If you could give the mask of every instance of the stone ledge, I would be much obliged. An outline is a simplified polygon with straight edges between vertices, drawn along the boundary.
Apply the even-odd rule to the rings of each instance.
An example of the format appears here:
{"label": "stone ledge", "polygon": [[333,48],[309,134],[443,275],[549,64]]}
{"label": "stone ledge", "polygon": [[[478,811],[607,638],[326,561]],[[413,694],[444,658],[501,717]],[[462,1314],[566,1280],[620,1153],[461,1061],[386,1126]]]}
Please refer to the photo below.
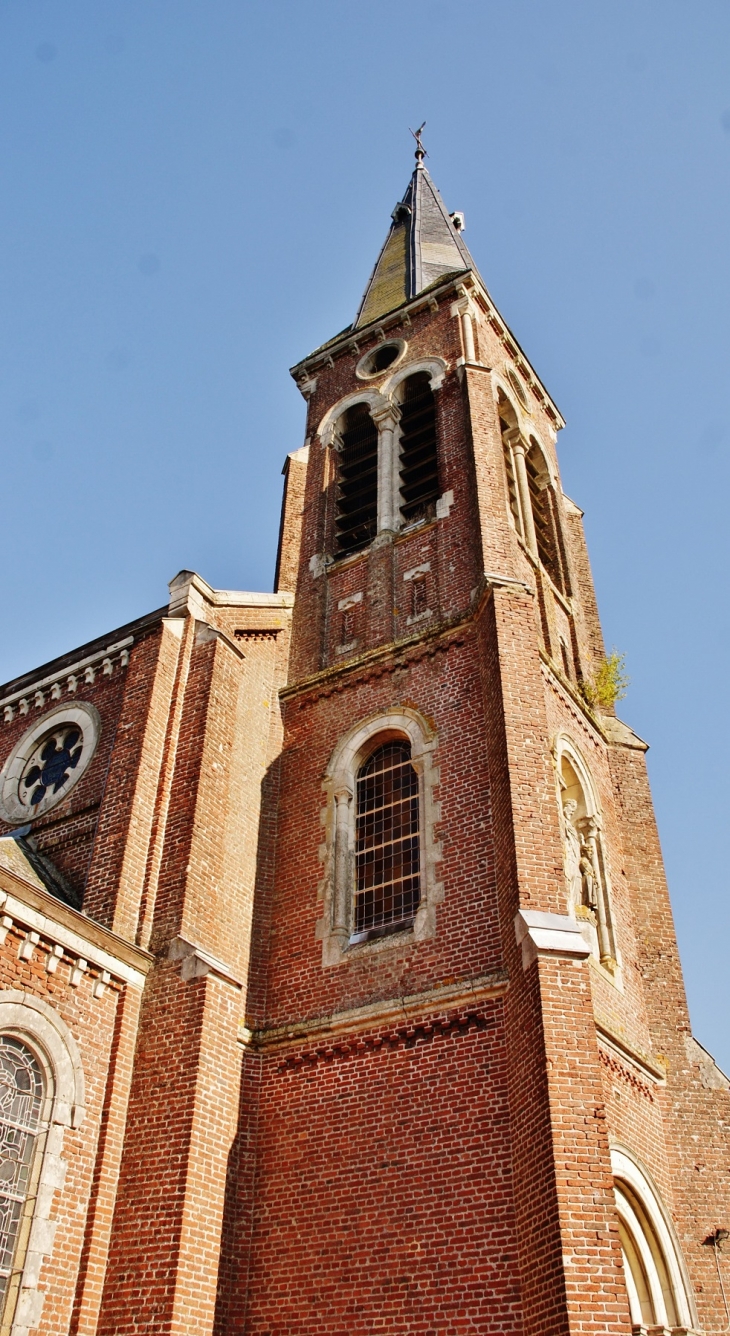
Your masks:
{"label": "stone ledge", "polygon": [[[40,887],[32,884],[6,868],[0,866],[0,906],[4,914],[3,925],[7,930],[14,923],[52,944],[60,946],[71,957],[83,962],[83,973],[91,963],[109,977],[141,989],[154,959],[149,953],[131,944],[59,900]],[[48,949],[33,942],[40,949]]]}
{"label": "stone ledge", "polygon": [[362,1032],[393,1021],[412,1022],[432,1013],[446,1010],[450,1011],[503,996],[508,986],[508,977],[505,971],[496,971],[490,974],[439,986],[421,993],[386,999],[376,1003],[332,1013],[312,1020],[273,1028],[252,1031],[243,1024],[239,1030],[239,1042],[255,1049],[276,1051],[291,1044],[298,1045],[305,1041],[321,1041],[338,1035]]}
{"label": "stone ledge", "polygon": [[540,956],[550,956],[581,961],[591,955],[591,949],[584,937],[578,922],[568,916],[533,910],[518,910],[514,920],[517,945],[521,945],[523,969],[527,970]]}
{"label": "stone ledge", "polygon": [[667,1070],[655,1057],[647,1054],[618,1033],[616,1029],[599,1016],[596,1016],[595,1021],[599,1043],[624,1061],[630,1062],[641,1074],[644,1078],[650,1080],[655,1084],[666,1084]]}

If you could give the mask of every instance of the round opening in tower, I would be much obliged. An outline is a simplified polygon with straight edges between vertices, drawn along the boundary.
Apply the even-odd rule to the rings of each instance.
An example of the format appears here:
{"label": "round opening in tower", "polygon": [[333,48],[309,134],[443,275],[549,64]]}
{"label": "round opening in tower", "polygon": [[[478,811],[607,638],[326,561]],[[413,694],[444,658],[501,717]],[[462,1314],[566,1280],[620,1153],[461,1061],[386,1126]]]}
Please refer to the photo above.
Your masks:
{"label": "round opening in tower", "polygon": [[355,371],[358,377],[365,379],[380,375],[401,359],[406,349],[406,343],[402,340],[396,340],[382,343],[361,358]]}

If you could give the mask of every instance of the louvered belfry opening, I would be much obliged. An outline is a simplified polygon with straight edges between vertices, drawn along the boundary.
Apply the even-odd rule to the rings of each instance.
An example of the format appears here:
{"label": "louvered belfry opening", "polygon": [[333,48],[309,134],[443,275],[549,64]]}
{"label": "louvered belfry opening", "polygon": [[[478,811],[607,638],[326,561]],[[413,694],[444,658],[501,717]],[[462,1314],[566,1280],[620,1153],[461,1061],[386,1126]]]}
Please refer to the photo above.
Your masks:
{"label": "louvered belfry opening", "polygon": [[355,935],[386,930],[411,923],[420,903],[419,779],[412,763],[410,745],[397,739],[380,746],[360,768],[357,781]]}
{"label": "louvered belfry opening", "polygon": [[510,437],[513,428],[506,416],[500,413],[500,425],[510,508],[518,533],[523,534],[518,493]]}
{"label": "louvered belfry opening", "polygon": [[360,550],[371,542],[377,531],[377,490],[378,434],[366,403],[358,403],[346,411],[339,454],[335,547],[337,554],[341,555]]}
{"label": "louvered belfry opening", "polygon": [[557,546],[555,526],[555,518],[552,508],[552,498],[550,488],[540,486],[541,474],[544,464],[538,448],[533,444],[525,459],[539,560],[557,587],[562,590],[563,586],[562,573]]}
{"label": "louvered belfry opening", "polygon": [[428,373],[416,373],[405,381],[401,407],[400,472],[401,514],[406,522],[422,518],[432,518],[435,514],[435,504],[440,492],[439,487],[435,400]]}

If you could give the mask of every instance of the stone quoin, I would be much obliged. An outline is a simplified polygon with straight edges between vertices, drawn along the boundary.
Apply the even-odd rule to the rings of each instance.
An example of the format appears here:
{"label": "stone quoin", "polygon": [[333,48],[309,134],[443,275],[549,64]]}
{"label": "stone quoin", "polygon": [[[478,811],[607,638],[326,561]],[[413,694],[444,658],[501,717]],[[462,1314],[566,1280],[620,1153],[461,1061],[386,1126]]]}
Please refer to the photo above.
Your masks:
{"label": "stone quoin", "polygon": [[419,137],[415,166],[352,324],[292,369],[306,404],[305,444],[287,456],[275,593],[217,590],[188,570],[172,579],[169,604],[0,688],[0,1306],[0,1336],[366,1336],[613,1336],[724,1332],[730,1328],[730,1083],[691,1032],[641,739],[589,690],[605,656],[579,507],[562,490],[555,442],[564,419],[493,302],[465,243],[464,215],[448,212],[425,166]]}

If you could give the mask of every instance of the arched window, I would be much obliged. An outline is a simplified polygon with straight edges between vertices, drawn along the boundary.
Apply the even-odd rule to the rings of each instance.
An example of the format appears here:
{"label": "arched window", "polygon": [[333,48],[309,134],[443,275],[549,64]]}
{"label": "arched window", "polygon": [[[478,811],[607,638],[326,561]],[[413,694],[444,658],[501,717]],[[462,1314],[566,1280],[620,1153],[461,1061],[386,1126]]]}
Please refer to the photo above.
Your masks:
{"label": "arched window", "polygon": [[569,912],[585,925],[585,934],[590,938],[595,954],[610,974],[615,975],[618,967],[607,863],[603,841],[602,821],[589,772],[577,748],[563,734],[557,738],[556,755],[563,824],[565,870],[567,883]]}
{"label": "arched window", "polygon": [[439,773],[435,760],[438,744],[432,724],[411,707],[399,706],[354,724],[336,745],[325,772],[326,809],[323,815],[327,839],[322,851],[326,873],[320,889],[324,913],[317,926],[317,935],[323,942],[323,965],[340,965],[364,951],[385,949],[392,934],[394,945],[418,942],[435,936],[437,907],[445,892],[436,872],[443,854],[436,830],[441,811],[436,795]]}
{"label": "arched window", "polygon": [[628,1153],[615,1147],[610,1154],[615,1175],[614,1188],[631,1321],[633,1330],[651,1328],[684,1330],[696,1326],[679,1249],[656,1192],[647,1177]]}
{"label": "arched window", "polygon": [[516,410],[501,389],[498,398],[498,411],[510,511],[517,532],[561,592],[565,592],[564,564],[563,560],[556,497],[549,471],[542,449],[533,437],[527,443],[521,433]]}
{"label": "arched window", "polygon": [[525,460],[538,558],[555,585],[562,591],[564,586],[563,575],[558,542],[558,528],[554,493],[545,460],[539,445],[532,438]]}
{"label": "arched window", "polygon": [[358,770],[356,799],[355,880],[354,934],[356,938],[412,922],[420,902],[420,856],[419,781],[411,760],[411,748],[407,741],[398,739],[381,744]]}
{"label": "arched window", "polygon": [[360,550],[371,542],[377,531],[378,451],[378,433],[367,403],[362,402],[348,408],[341,421],[337,448],[339,452],[335,546],[339,556]]}
{"label": "arched window", "polygon": [[401,385],[400,448],[400,509],[403,520],[409,522],[422,518],[432,518],[435,513],[435,505],[439,492],[436,421],[436,406],[429,373],[419,372],[407,378]]}
{"label": "arched window", "polygon": [[522,519],[521,508],[513,446],[519,439],[519,429],[514,409],[502,392],[499,394],[499,417],[510,510],[517,531],[524,540],[525,534]]}
{"label": "arched window", "polygon": [[2,1330],[10,1329],[20,1287],[38,1186],[46,1127],[43,1119],[47,1095],[46,1080],[37,1057],[26,1044],[14,1036],[0,1034],[0,1309]]}

